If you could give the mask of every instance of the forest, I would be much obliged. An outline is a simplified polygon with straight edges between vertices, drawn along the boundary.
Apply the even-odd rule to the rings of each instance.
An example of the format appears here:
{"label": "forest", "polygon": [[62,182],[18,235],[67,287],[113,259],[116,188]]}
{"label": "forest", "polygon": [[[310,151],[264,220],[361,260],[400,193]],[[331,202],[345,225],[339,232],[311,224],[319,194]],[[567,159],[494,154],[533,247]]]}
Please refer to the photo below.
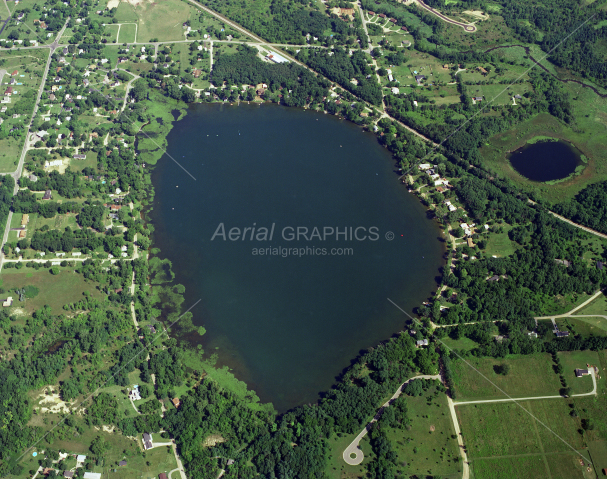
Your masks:
{"label": "forest", "polygon": [[607,233],[607,182],[600,182],[588,186],[582,190],[572,199],[566,202],[556,204],[552,207],[553,211],[566,217],[577,223],[581,224],[603,233]]}

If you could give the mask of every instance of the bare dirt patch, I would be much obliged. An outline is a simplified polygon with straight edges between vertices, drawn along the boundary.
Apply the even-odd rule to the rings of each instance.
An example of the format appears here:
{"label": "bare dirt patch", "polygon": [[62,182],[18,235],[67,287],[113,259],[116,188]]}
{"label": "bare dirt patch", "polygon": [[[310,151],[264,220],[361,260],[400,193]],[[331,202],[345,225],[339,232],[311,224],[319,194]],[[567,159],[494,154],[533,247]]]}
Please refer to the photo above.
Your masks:
{"label": "bare dirt patch", "polygon": [[212,447],[216,445],[217,444],[225,442],[225,440],[221,435],[215,434],[211,434],[213,435],[210,435],[205,439],[203,443],[203,447]]}
{"label": "bare dirt patch", "polygon": [[475,10],[467,10],[462,12],[462,14],[467,14],[481,20],[488,20],[490,16],[486,14],[481,11]]}
{"label": "bare dirt patch", "polygon": [[120,2],[120,0],[109,0],[107,6],[108,9],[116,8],[119,6]]}
{"label": "bare dirt patch", "polygon": [[433,425],[431,425],[429,429],[430,429],[430,432],[434,432],[435,430],[435,426]]}

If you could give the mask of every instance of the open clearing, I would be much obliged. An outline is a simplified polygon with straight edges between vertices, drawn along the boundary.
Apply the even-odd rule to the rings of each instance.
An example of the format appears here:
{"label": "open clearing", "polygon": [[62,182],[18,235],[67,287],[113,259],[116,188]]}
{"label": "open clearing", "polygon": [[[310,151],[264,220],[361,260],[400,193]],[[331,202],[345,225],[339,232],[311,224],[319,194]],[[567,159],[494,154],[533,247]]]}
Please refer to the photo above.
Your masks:
{"label": "open clearing", "polygon": [[37,271],[26,269],[17,272],[13,269],[1,271],[0,278],[1,286],[6,290],[23,287],[27,284],[37,287],[40,291],[37,296],[22,303],[15,301],[15,306],[22,308],[29,314],[45,305],[50,306],[53,314],[61,314],[63,305],[81,300],[85,291],[89,292],[94,297],[100,299],[105,296],[96,289],[96,284],[90,281],[85,280],[81,275],[70,270],[65,270],[54,276],[49,273],[48,269],[41,269]]}

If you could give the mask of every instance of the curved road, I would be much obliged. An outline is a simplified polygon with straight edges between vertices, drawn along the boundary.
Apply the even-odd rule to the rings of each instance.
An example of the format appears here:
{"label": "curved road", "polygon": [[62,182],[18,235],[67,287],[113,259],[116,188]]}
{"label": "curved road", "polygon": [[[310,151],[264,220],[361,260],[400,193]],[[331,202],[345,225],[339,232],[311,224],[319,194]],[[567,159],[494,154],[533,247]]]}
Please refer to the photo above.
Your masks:
{"label": "curved road", "polygon": [[467,32],[473,33],[477,30],[476,26],[472,24],[467,24],[453,20],[427,5],[421,0],[416,0],[416,2],[419,6],[432,14],[437,16],[447,23],[453,24],[461,27]]}
{"label": "curved road", "polygon": [[[378,420],[384,408],[389,407],[393,401],[401,395],[403,387],[411,381],[415,379],[440,379],[440,375],[420,375],[408,379],[408,380],[401,384],[397,390],[389,400],[382,406],[380,408],[374,417],[357,436],[347,448],[343,452],[342,456],[345,462],[350,465],[358,465],[363,461],[364,455],[359,446],[360,441],[368,432],[371,425]],[[353,455],[356,457],[351,457]]]}
{"label": "curved road", "polygon": [[[455,406],[471,404],[492,403],[509,402],[515,402],[531,400],[546,399],[554,399],[558,398],[563,399],[563,396],[559,395],[554,395],[550,396],[542,396],[519,398],[494,399],[486,400],[462,401],[453,402],[454,407]],[[593,384],[593,390],[587,393],[573,394],[569,397],[581,397],[588,396],[597,395],[597,387],[596,376],[593,368],[590,368],[589,371],[592,378]]]}

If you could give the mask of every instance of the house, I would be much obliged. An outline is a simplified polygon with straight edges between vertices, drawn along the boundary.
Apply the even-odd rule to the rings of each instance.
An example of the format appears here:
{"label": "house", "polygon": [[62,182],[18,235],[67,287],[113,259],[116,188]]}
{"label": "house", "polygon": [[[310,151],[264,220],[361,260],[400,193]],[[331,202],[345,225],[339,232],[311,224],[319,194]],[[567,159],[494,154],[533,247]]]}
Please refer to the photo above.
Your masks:
{"label": "house", "polygon": [[475,246],[472,240],[472,238],[468,237],[467,240],[467,245],[472,248],[473,247]]}
{"label": "house", "polygon": [[499,276],[497,275],[495,275],[487,279],[487,281],[492,281],[490,282],[499,281]]}
{"label": "house", "polygon": [[74,476],[74,472],[68,471],[64,471],[63,473],[63,477],[66,478],[73,478]]}
{"label": "house", "polygon": [[429,343],[428,339],[422,339],[424,340],[419,340],[416,342],[416,346],[419,347],[424,346],[428,346],[429,344]]}
{"label": "house", "polygon": [[392,18],[390,19],[389,20],[389,21],[396,24],[397,22],[397,20],[393,18]]}
{"label": "house", "polygon": [[85,472],[83,477],[85,478],[83,479],[101,479],[101,473],[87,472]]}
{"label": "house", "polygon": [[176,407],[174,408],[179,408],[180,404],[180,402],[179,398],[174,398],[172,399],[173,405]]}
{"label": "house", "polygon": [[392,94],[399,94],[399,88],[397,87],[392,87],[391,90]]}
{"label": "house", "polygon": [[52,93],[49,95],[49,99],[52,101],[56,100],[56,96]]}
{"label": "house", "polygon": [[409,32],[408,31],[407,27],[403,26],[402,28],[401,26],[401,30],[405,31]]}
{"label": "house", "polygon": [[16,70],[14,71],[13,71],[11,75],[14,76],[18,75],[18,71]]}
{"label": "house", "polygon": [[46,190],[42,199],[45,200],[50,200],[52,198],[52,194],[51,190]]}
{"label": "house", "polygon": [[480,66],[476,68],[484,75],[485,75],[489,72],[486,69]]}
{"label": "house", "polygon": [[134,385],[132,390],[130,391],[128,395],[129,399],[135,401],[135,400],[139,400],[141,399],[140,392],[138,388],[138,385]]}
{"label": "house", "polygon": [[154,326],[150,324],[146,325],[151,333],[156,333],[156,330]]}
{"label": "house", "polygon": [[35,182],[39,179],[38,178],[36,175],[32,174],[30,175],[29,175],[28,179],[33,182]]}
{"label": "house", "polygon": [[426,78],[425,75],[416,75],[415,78],[416,82],[419,84]]}
{"label": "house", "polygon": [[527,333],[530,338],[537,338],[538,336],[537,332],[534,331],[532,332]]}
{"label": "house", "polygon": [[522,99],[522,96],[517,94],[518,95],[514,95],[514,98],[517,99]]}
{"label": "house", "polygon": [[582,377],[586,375],[589,375],[589,370],[587,369],[575,369],[575,373],[576,377]]}
{"label": "house", "polygon": [[555,333],[556,337],[567,337],[571,334],[570,333],[569,331],[561,331],[555,330]]}
{"label": "house", "polygon": [[29,220],[29,215],[27,214],[23,214],[21,222],[21,226],[26,226],[28,224]]}
{"label": "house", "polygon": [[561,264],[565,266],[565,267],[569,267],[571,264],[571,262],[567,260],[557,259],[555,259],[555,261],[557,264]]}
{"label": "house", "polygon": [[369,11],[368,10],[368,15],[373,16],[375,15],[375,12]]}
{"label": "house", "polygon": [[478,101],[482,101],[483,99],[483,97],[481,96],[479,97],[473,97],[473,100]]}
{"label": "house", "polygon": [[194,78],[199,78],[202,72],[200,69],[194,69],[193,74]]}
{"label": "house", "polygon": [[145,450],[152,448],[152,438],[151,434],[147,433],[144,433],[143,436],[144,449],[147,449]]}
{"label": "house", "polygon": [[339,14],[344,15],[354,15],[354,9],[352,8],[339,8]]}
{"label": "house", "polygon": [[158,477],[160,479],[168,479],[168,476],[164,473],[160,473]]}
{"label": "house", "polygon": [[12,306],[13,302],[13,298],[9,296],[6,300],[3,301],[2,306],[4,307],[8,307]]}
{"label": "house", "polygon": [[73,159],[78,159],[82,160],[86,159],[86,155],[84,154],[75,154],[74,156],[73,154]]}
{"label": "house", "polygon": [[8,86],[4,93],[5,96],[9,96],[13,94],[13,88],[14,87]]}
{"label": "house", "polygon": [[604,265],[603,264],[601,261],[597,261],[597,265],[596,263],[597,269],[602,270]]}
{"label": "house", "polygon": [[123,460],[119,462],[119,466],[123,466],[127,465],[127,461],[125,460]]}
{"label": "house", "polygon": [[379,17],[384,18],[386,18],[386,15],[382,13],[383,14],[379,14]]}
{"label": "house", "polygon": [[84,462],[86,459],[86,455],[77,455],[77,459],[76,457],[77,462]]}

